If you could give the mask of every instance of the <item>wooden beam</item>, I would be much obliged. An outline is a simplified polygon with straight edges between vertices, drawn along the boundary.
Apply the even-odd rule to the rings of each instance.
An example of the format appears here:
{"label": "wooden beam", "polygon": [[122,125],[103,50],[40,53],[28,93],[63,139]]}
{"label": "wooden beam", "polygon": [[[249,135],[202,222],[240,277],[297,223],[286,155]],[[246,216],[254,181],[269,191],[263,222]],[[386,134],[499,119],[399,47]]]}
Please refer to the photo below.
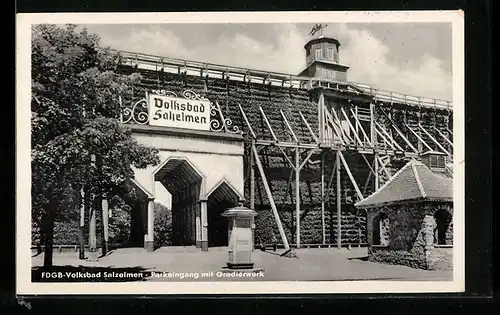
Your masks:
{"label": "wooden beam", "polygon": [[336,150],[336,193],[337,215],[337,246],[340,250],[341,246],[341,177],[340,166],[341,168],[340,155],[340,150]]}
{"label": "wooden beam", "polygon": [[371,170],[368,175],[362,192],[364,193],[362,194],[365,194],[372,177],[374,176],[374,174]]}
{"label": "wooden beam", "polygon": [[[392,120],[385,112],[382,108],[381,111],[391,123],[391,124],[394,129],[398,134],[406,143],[415,153],[419,154],[419,152],[412,144]],[[405,122],[404,124],[408,127]]]}
{"label": "wooden beam", "polygon": [[441,150],[449,156],[452,156],[451,153],[446,150],[431,134],[420,124],[419,125],[420,129],[438,146]]}
{"label": "wooden beam", "polygon": [[[254,168],[255,160],[254,154],[250,154],[250,208],[255,211],[255,172]],[[255,140],[252,140],[252,145],[254,148],[255,144]]]}
{"label": "wooden beam", "polygon": [[343,129],[343,127],[341,123],[341,121],[338,116],[334,108],[332,106],[332,111],[334,119],[334,120],[337,124],[340,130],[340,131],[344,138],[350,142],[354,142],[353,139],[348,136]]}
{"label": "wooden beam", "polygon": [[325,110],[325,112],[326,116],[331,124],[332,128],[332,129],[339,140],[342,144],[343,145],[345,145],[345,140],[344,142],[343,136],[341,132],[339,127],[337,125],[333,120],[333,118],[331,114]]}
{"label": "wooden beam", "polygon": [[310,150],[308,154],[301,164],[300,165],[298,169],[299,170],[301,170],[306,163],[308,160],[309,162],[309,160],[312,155],[312,154],[317,150],[313,149],[311,150]]}
{"label": "wooden beam", "polygon": [[269,122],[268,119],[261,106],[259,106],[259,109],[270,132],[273,138],[277,143],[278,141],[278,140],[274,132],[272,127]]}
{"label": "wooden beam", "polygon": [[290,249],[290,248],[279,216],[271,191],[260,160],[255,144],[252,144],[252,149],[256,163],[264,185],[269,201],[275,220],[277,224],[280,235],[286,251]]}
{"label": "wooden beam", "polygon": [[297,137],[295,133],[291,127],[288,120],[281,109],[280,108],[280,113],[285,123],[293,138],[295,142],[299,142]]}
{"label": "wooden beam", "polygon": [[341,151],[339,151],[340,158],[347,173],[353,185],[358,196],[359,200],[361,200],[364,198],[354,178],[353,174],[352,174],[348,165]]}
{"label": "wooden beam", "polygon": [[313,144],[301,143],[299,144],[291,142],[287,142],[279,141],[277,142],[273,140],[266,140],[260,139],[255,141],[257,145],[268,146],[277,146],[285,148],[294,148],[309,149],[318,148],[318,144]]}
{"label": "wooden beam", "polygon": [[295,150],[295,188],[296,210],[296,245],[297,249],[300,248],[300,165],[299,167],[300,157],[299,150],[297,147]]}
{"label": "wooden beam", "polygon": [[299,112],[300,116],[306,126],[316,143],[319,143],[317,136],[315,135],[311,127],[301,112],[300,110]]}
{"label": "wooden beam", "polygon": [[281,151],[283,155],[286,159],[290,165],[293,170],[295,170],[295,168],[294,164],[283,149],[281,147],[277,146],[280,151]]}
{"label": "wooden beam", "polygon": [[406,126],[419,141],[426,146],[428,150],[433,151],[434,151],[418,134],[410,127],[406,124]]}
{"label": "wooden beam", "polygon": [[434,127],[433,127],[438,133],[446,142],[452,146],[453,146],[453,142],[448,139],[449,138],[445,136],[438,128]]}
{"label": "wooden beam", "polygon": [[243,109],[239,103],[238,106],[243,117],[251,134],[253,139],[257,139],[257,138],[245,113]]}
{"label": "wooden beam", "polygon": [[325,244],[326,242],[326,237],[325,218],[325,167],[325,156],[324,158],[325,153],[326,152],[322,151],[321,156],[321,214],[322,234],[322,243]]}
{"label": "wooden beam", "polygon": [[[366,141],[370,146],[370,147],[374,148],[371,144],[370,138],[369,138],[364,129],[361,123],[357,117],[357,115],[350,109],[352,114],[354,115],[356,123],[356,126],[359,126],[359,128],[361,131]],[[356,108],[357,110],[357,105]]]}
{"label": "wooden beam", "polygon": [[374,167],[375,185],[375,191],[377,191],[380,187],[379,170],[379,160],[378,153],[375,153],[374,163]]}
{"label": "wooden beam", "polygon": [[363,158],[370,170],[370,171],[374,173],[375,172],[371,166],[371,165],[367,159],[366,158],[365,154],[361,153],[362,158]]}
{"label": "wooden beam", "polygon": [[376,156],[383,170],[389,179],[391,176],[391,175],[386,168],[386,164],[387,165],[389,161],[388,160],[385,164],[381,159],[380,157],[377,153],[377,156]]}
{"label": "wooden beam", "polygon": [[389,140],[391,140],[394,145],[399,149],[404,152],[405,151],[392,137],[380,124],[376,123],[378,127],[385,135]]}
{"label": "wooden beam", "polygon": [[340,107],[341,111],[347,122],[349,127],[354,134],[356,139],[361,146],[362,142],[357,133],[356,130],[351,123],[346,113],[342,107]]}
{"label": "wooden beam", "polygon": [[[385,143],[386,143],[395,151],[397,150],[395,146],[387,139],[386,138],[378,129],[378,128],[374,126],[374,129],[377,135],[379,135]],[[379,125],[376,122],[374,123],[377,125]]]}
{"label": "wooden beam", "polygon": [[325,127],[324,129],[325,124],[324,115],[324,96],[322,92],[320,90],[320,95],[318,101],[318,120],[319,142],[323,142],[325,138],[324,134],[325,132]]}

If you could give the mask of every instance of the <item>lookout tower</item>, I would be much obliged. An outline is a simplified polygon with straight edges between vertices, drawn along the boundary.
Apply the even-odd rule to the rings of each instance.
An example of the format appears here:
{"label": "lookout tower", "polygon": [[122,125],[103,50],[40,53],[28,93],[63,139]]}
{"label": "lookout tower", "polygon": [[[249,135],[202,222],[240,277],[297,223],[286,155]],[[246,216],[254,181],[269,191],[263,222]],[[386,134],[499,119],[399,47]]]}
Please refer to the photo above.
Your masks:
{"label": "lookout tower", "polygon": [[306,68],[298,75],[301,76],[320,78],[327,78],[339,81],[347,81],[347,71],[349,67],[339,63],[339,50],[340,44],[338,40],[334,38],[321,35],[319,37],[312,39],[304,45],[306,53]]}

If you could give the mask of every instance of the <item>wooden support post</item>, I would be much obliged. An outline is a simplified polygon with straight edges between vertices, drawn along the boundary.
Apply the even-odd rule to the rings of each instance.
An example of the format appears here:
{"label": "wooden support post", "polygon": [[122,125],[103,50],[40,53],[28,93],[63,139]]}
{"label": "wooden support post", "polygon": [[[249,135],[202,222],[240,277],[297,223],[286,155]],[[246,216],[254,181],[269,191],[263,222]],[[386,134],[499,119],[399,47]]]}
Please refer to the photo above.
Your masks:
{"label": "wooden support post", "polygon": [[[355,106],[354,112],[353,114],[355,121],[355,129],[356,135],[359,135],[358,118],[358,106]],[[351,114],[352,112],[352,108],[350,108]]]}
{"label": "wooden support post", "polygon": [[331,124],[332,128],[331,128],[332,130],[335,134],[342,145],[345,145],[345,141],[344,140],[341,131],[337,128],[339,128],[335,122],[334,121],[332,116],[329,112],[325,110],[325,117],[327,117],[327,119]]}
{"label": "wooden support post", "polygon": [[433,149],[418,135],[412,128],[407,125],[406,126],[410,131],[421,143],[425,145],[428,150],[433,151]]}
{"label": "wooden support post", "polygon": [[324,244],[326,243],[326,239],[325,218],[325,156],[324,158],[325,153],[326,152],[322,151],[321,156],[321,212],[322,232],[322,243]]}
{"label": "wooden support post", "polygon": [[350,138],[344,130],[340,119],[339,118],[336,112],[334,107],[332,107],[332,111],[335,122],[336,121],[341,133],[345,140],[344,142],[354,142],[353,139]]}
{"label": "wooden support post", "polygon": [[356,192],[359,199],[360,200],[364,199],[363,198],[363,196],[361,192],[349,167],[345,158],[341,152],[340,150],[339,153],[339,154],[344,167],[347,173],[350,180],[354,187]]}
{"label": "wooden support post", "polygon": [[356,130],[350,121],[346,113],[342,107],[341,106],[341,111],[348,124],[348,126],[354,134],[355,136],[355,141],[357,141],[357,144],[360,145],[361,145],[362,142],[358,135]]}
{"label": "wooden support post", "polygon": [[337,151],[336,152],[336,192],[337,214],[337,246],[340,250],[341,246],[341,173],[340,150],[339,150]]}
{"label": "wooden support post", "polygon": [[373,103],[370,103],[370,136],[371,146],[374,148],[378,147],[377,146],[376,136],[374,128],[375,128],[374,124],[375,120],[374,105]]}
{"label": "wooden support post", "polygon": [[298,143],[299,142],[297,137],[290,124],[288,120],[281,109],[280,108],[280,112],[283,119],[294,140],[294,141]]}
{"label": "wooden support post", "polygon": [[278,140],[268,119],[265,113],[262,108],[263,107],[259,107],[259,109],[264,120],[274,140],[275,141],[277,142]]}
{"label": "wooden support post", "polygon": [[[412,144],[399,128],[396,125],[388,115],[382,109],[381,111],[391,123],[392,127],[395,129],[398,134],[406,143],[414,152],[418,154],[419,152]],[[406,126],[406,111],[404,111],[404,123]]]}
{"label": "wooden support post", "polygon": [[238,106],[242,115],[251,134],[253,139],[256,139],[256,136],[246,115],[243,109],[239,103]]}
{"label": "wooden support post", "polygon": [[[255,162],[255,158],[253,154],[250,154],[250,208],[255,211],[255,171],[254,166]],[[255,140],[252,140],[252,146],[255,146]]]}
{"label": "wooden support post", "polygon": [[[377,123],[377,126],[380,131],[386,136],[388,140],[392,141],[392,142],[400,151],[404,151],[404,150],[392,137],[382,126]],[[390,145],[393,147],[395,147],[392,144]]]}
{"label": "wooden support post", "polygon": [[300,248],[300,171],[299,167],[300,159],[299,149],[297,147],[295,150],[295,189],[296,217],[296,245],[297,249]]}
{"label": "wooden support post", "polygon": [[324,132],[325,134],[325,127],[324,110],[325,106],[324,105],[324,96],[322,92],[320,92],[318,103],[318,118],[319,126],[318,124],[319,130],[319,136],[318,136],[320,143],[323,143],[325,139]]}
{"label": "wooden support post", "polygon": [[363,194],[365,194],[372,177],[374,176],[374,172],[372,171],[370,171],[367,177],[363,190]]}
{"label": "wooden support post", "polygon": [[453,142],[448,139],[449,138],[445,136],[438,128],[434,127],[434,128],[443,139],[451,146],[453,146]]}
{"label": "wooden support post", "polygon": [[380,164],[379,168],[380,170],[380,166],[384,172],[389,179],[391,176],[391,175],[387,169],[386,166],[389,162],[390,161],[390,157],[387,158],[389,158],[387,162],[386,160],[386,163],[383,163],[383,162],[379,155],[377,155],[377,158]]}
{"label": "wooden support post", "polygon": [[266,191],[269,201],[276,223],[277,223],[279,232],[286,251],[287,249],[287,252],[290,248],[285,234],[283,228],[274,200],[261,163],[255,144],[252,144],[252,151],[254,155],[255,161],[262,179],[264,187]]}
{"label": "wooden support post", "polygon": [[319,141],[317,137],[313,131],[310,125],[305,118],[301,112],[300,110],[299,113],[301,117],[302,120],[306,126],[311,135],[317,144]]}
{"label": "wooden support post", "polygon": [[351,113],[354,115],[356,123],[356,129],[358,134],[360,129],[363,135],[366,142],[374,149],[371,143],[371,141],[367,134],[366,133],[361,123],[357,117],[357,105],[356,108],[356,112],[353,112],[351,108]]}
{"label": "wooden support post", "polygon": [[427,130],[420,124],[419,125],[419,126],[424,133],[438,146],[441,150],[449,156],[451,156],[451,153],[444,148]]}
{"label": "wooden support post", "polygon": [[375,153],[374,156],[374,164],[375,186],[375,191],[377,191],[378,190],[380,186],[379,177],[379,157],[378,153]]}

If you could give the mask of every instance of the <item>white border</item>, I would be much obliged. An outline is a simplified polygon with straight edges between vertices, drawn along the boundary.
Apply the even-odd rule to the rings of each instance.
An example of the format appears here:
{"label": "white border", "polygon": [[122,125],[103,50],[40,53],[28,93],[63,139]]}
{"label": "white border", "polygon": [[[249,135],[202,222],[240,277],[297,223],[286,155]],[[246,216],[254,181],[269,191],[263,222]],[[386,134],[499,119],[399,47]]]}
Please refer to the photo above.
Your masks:
{"label": "white border", "polygon": [[[261,294],[320,293],[382,293],[463,292],[465,275],[464,261],[465,253],[464,235],[465,231],[464,212],[464,36],[464,11],[403,11],[385,12],[366,11],[362,12],[268,12],[254,13],[250,12],[178,13],[94,13],[90,14],[70,13],[18,14],[16,22],[17,29],[16,46],[17,113],[16,117],[17,163],[16,168],[17,226],[16,272],[17,294],[23,295],[66,294]],[[454,258],[453,281],[331,281],[307,282],[303,281],[227,282],[180,282],[102,283],[31,283],[31,220],[30,117],[31,64],[30,60],[31,42],[31,25],[46,23],[63,24],[67,23],[78,24],[98,23],[103,24],[143,24],[154,23],[316,23],[320,22],[341,23],[428,22],[452,22],[453,64],[454,151]]]}

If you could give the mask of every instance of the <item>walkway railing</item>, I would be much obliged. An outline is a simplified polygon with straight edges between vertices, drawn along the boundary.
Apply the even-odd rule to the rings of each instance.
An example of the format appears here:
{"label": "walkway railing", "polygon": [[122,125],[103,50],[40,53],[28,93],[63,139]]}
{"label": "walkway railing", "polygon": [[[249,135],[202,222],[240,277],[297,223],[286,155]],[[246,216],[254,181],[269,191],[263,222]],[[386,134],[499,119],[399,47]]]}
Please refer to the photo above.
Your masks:
{"label": "walkway railing", "polygon": [[313,78],[293,75],[285,73],[264,71],[232,66],[227,66],[210,63],[158,56],[154,55],[112,50],[120,53],[122,64],[157,71],[184,73],[191,75],[196,75],[220,78],[226,78],[232,80],[251,82],[260,82],[264,84],[278,85],[288,87],[305,88],[322,87],[344,91],[348,90],[357,93],[373,97],[375,101],[405,104],[411,106],[429,107],[439,109],[454,110],[451,101],[415,96],[374,88],[367,84],[349,81],[337,81],[332,79],[322,78]]}

